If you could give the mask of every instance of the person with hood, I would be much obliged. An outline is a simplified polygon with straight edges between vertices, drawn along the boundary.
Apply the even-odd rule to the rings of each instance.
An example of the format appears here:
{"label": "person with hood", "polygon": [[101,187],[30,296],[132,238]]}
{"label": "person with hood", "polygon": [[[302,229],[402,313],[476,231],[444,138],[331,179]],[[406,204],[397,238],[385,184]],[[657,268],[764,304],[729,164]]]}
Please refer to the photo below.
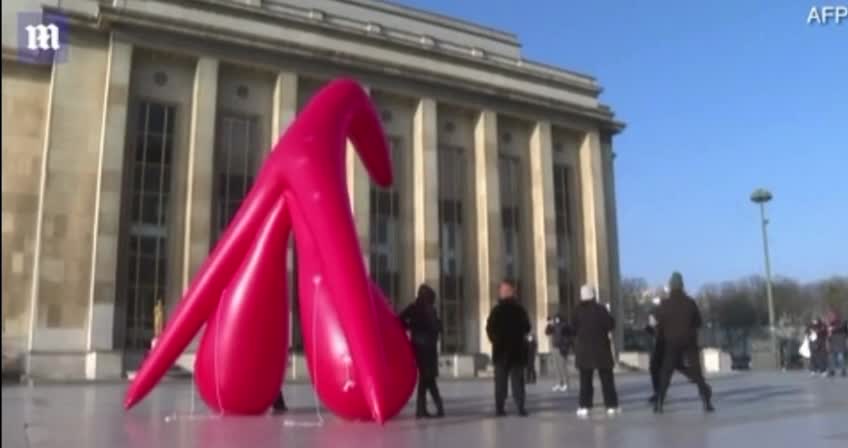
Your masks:
{"label": "person with hood", "polygon": [[662,365],[660,372],[660,387],[657,399],[654,405],[654,413],[662,413],[666,395],[673,372],[681,363],[688,373],[688,377],[697,385],[705,412],[713,412],[714,408],[711,401],[712,392],[711,388],[705,381],[701,364],[700,348],[698,342],[698,331],[702,325],[702,318],[696,302],[686,294],[682,275],[674,271],[669,282],[669,298],[662,302],[656,314],[658,338],[662,340],[664,347]]}
{"label": "person with hood", "polygon": [[525,407],[525,388],[524,377],[528,359],[528,345],[526,339],[531,330],[531,326],[528,314],[516,297],[514,283],[509,280],[503,280],[499,287],[499,302],[491,311],[486,324],[486,333],[492,345],[492,359],[495,371],[495,393],[496,415],[500,417],[506,415],[504,407],[507,395],[507,381],[512,383],[512,393],[519,415],[525,418],[528,414]]}
{"label": "person with hood", "polygon": [[567,360],[572,348],[572,331],[569,325],[558,314],[549,319],[544,333],[549,336],[551,340],[551,345],[553,349],[551,355],[557,374],[558,382],[553,388],[554,392],[560,391],[566,392],[570,386],[570,377],[567,365]]}
{"label": "person with hood", "polygon": [[[663,301],[667,299],[669,295],[669,288],[667,285],[660,296],[654,299],[655,309],[649,317],[649,322],[645,329],[646,332],[653,337],[653,347],[650,355],[649,370],[653,393],[648,401],[652,404],[656,403],[659,390],[660,378],[660,373],[663,362],[663,357],[665,349],[664,341],[659,336],[656,330],[657,324],[656,317],[656,313]],[[675,366],[676,370],[686,376],[690,381],[694,382],[695,380],[689,376],[688,371],[683,367],[682,360],[679,364]]]}
{"label": "person with hood", "polygon": [[427,409],[426,395],[429,391],[438,411],[434,416],[438,418],[444,417],[443,403],[436,380],[438,376],[438,340],[441,329],[441,324],[435,308],[436,293],[430,286],[423,284],[419,286],[416,300],[402,311],[399,317],[409,331],[419,371],[416,408],[416,418],[432,418]]}
{"label": "person with hood", "polygon": [[620,412],[613,371],[614,363],[610,337],[610,333],[614,330],[615,322],[608,309],[597,301],[594,287],[585,284],[581,289],[581,302],[576,308],[572,327],[575,333],[575,362],[580,375],[579,407],[577,413],[578,417],[584,418],[588,416],[594,400],[593,380],[594,372],[598,371],[601,383],[604,402],[608,415],[614,415]]}

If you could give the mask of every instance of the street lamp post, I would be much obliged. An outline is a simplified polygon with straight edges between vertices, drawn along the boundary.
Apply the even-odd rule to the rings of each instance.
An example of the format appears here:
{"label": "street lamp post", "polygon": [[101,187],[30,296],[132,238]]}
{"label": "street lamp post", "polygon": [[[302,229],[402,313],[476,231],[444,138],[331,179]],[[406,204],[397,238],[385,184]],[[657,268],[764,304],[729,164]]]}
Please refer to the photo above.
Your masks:
{"label": "street lamp post", "polygon": [[751,194],[751,201],[759,205],[760,209],[763,243],[765,264],[766,284],[766,289],[769,317],[769,331],[771,348],[776,363],[779,363],[778,349],[776,340],[775,319],[770,260],[768,243],[767,228],[768,220],[765,214],[765,204],[772,200],[773,196],[767,189],[759,188]]}

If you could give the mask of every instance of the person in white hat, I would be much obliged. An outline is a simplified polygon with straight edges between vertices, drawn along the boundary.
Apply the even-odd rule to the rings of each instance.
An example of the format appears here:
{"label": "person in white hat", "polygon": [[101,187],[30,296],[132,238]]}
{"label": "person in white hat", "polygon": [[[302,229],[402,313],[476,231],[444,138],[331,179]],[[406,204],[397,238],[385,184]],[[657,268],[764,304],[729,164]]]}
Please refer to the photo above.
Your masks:
{"label": "person in white hat", "polygon": [[594,373],[597,369],[601,381],[604,402],[608,415],[612,416],[620,412],[613,371],[614,363],[609,333],[614,329],[615,322],[608,309],[597,301],[594,287],[585,284],[581,289],[581,303],[576,307],[573,328],[576,336],[575,363],[580,373],[580,386],[578,416],[584,418],[588,416],[594,400],[593,379]]}

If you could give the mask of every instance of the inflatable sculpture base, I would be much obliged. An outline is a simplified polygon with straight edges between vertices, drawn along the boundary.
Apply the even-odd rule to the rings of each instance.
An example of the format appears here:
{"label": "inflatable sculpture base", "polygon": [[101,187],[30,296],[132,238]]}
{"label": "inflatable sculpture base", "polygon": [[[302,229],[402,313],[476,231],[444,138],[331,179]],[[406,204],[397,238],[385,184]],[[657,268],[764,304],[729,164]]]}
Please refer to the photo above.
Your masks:
{"label": "inflatable sculpture base", "polygon": [[286,252],[289,235],[293,230],[297,252],[301,326],[307,363],[318,397],[330,411],[345,419],[370,420],[382,423],[396,415],[408,401],[416,381],[416,367],[411,346],[399,319],[393,313],[382,293],[367,277],[350,207],[344,164],[347,138],[353,143],[371,177],[381,186],[391,185],[392,177],[387,141],[369,97],[358,83],[344,79],[329,83],[310,102],[274,147],[238,212],[194,279],[128,390],[124,403],[127,410],[146,396],[205,324],[196,360],[195,377],[200,396],[212,409],[225,414],[260,414],[266,412],[280,390],[285,375],[289,343]]}

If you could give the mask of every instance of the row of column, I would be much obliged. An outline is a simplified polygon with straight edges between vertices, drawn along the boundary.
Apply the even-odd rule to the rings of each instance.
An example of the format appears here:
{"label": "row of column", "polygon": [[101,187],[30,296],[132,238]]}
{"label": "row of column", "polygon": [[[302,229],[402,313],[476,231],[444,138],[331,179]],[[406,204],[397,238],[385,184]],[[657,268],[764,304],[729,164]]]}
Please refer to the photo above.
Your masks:
{"label": "row of column", "polygon": [[[184,247],[180,268],[184,289],[209,252],[213,193],[211,188],[214,169],[214,143],[219,61],[201,56],[196,65],[188,152],[187,189],[183,235]],[[497,112],[485,109],[478,114],[474,130],[473,164],[474,196],[473,212],[476,225],[473,259],[475,297],[479,300],[477,321],[481,322],[476,351],[487,353],[490,349],[483,326],[496,294],[496,286],[503,276],[500,196],[498,174]],[[548,351],[547,340],[542,333],[550,303],[558,302],[558,293],[551,122],[541,121],[533,125],[529,157],[531,200],[530,204],[534,302],[532,320],[539,333],[540,351]],[[412,171],[414,282],[438,286],[440,268],[439,251],[437,102],[432,98],[418,99],[413,122]],[[587,132],[579,150],[582,213],[585,232],[585,258],[587,281],[599,287],[601,297],[609,297],[611,285],[617,275],[611,268],[610,226],[607,209],[614,206],[606,190],[608,173],[598,131]],[[100,182],[98,217],[94,225],[95,240],[87,351],[112,350],[112,316],[106,311],[98,312],[98,303],[114,304],[114,268],[118,260],[117,225],[111,225],[116,210],[120,210],[120,193],[109,190]],[[114,39],[110,42],[106,102],[103,125],[101,178],[119,170],[123,164],[132,46]],[[364,258],[368,249],[370,179],[355,152],[348,151],[348,186],[358,234]],[[293,73],[279,73],[276,79],[273,101],[272,142],[290,124],[297,112],[298,76]]]}

